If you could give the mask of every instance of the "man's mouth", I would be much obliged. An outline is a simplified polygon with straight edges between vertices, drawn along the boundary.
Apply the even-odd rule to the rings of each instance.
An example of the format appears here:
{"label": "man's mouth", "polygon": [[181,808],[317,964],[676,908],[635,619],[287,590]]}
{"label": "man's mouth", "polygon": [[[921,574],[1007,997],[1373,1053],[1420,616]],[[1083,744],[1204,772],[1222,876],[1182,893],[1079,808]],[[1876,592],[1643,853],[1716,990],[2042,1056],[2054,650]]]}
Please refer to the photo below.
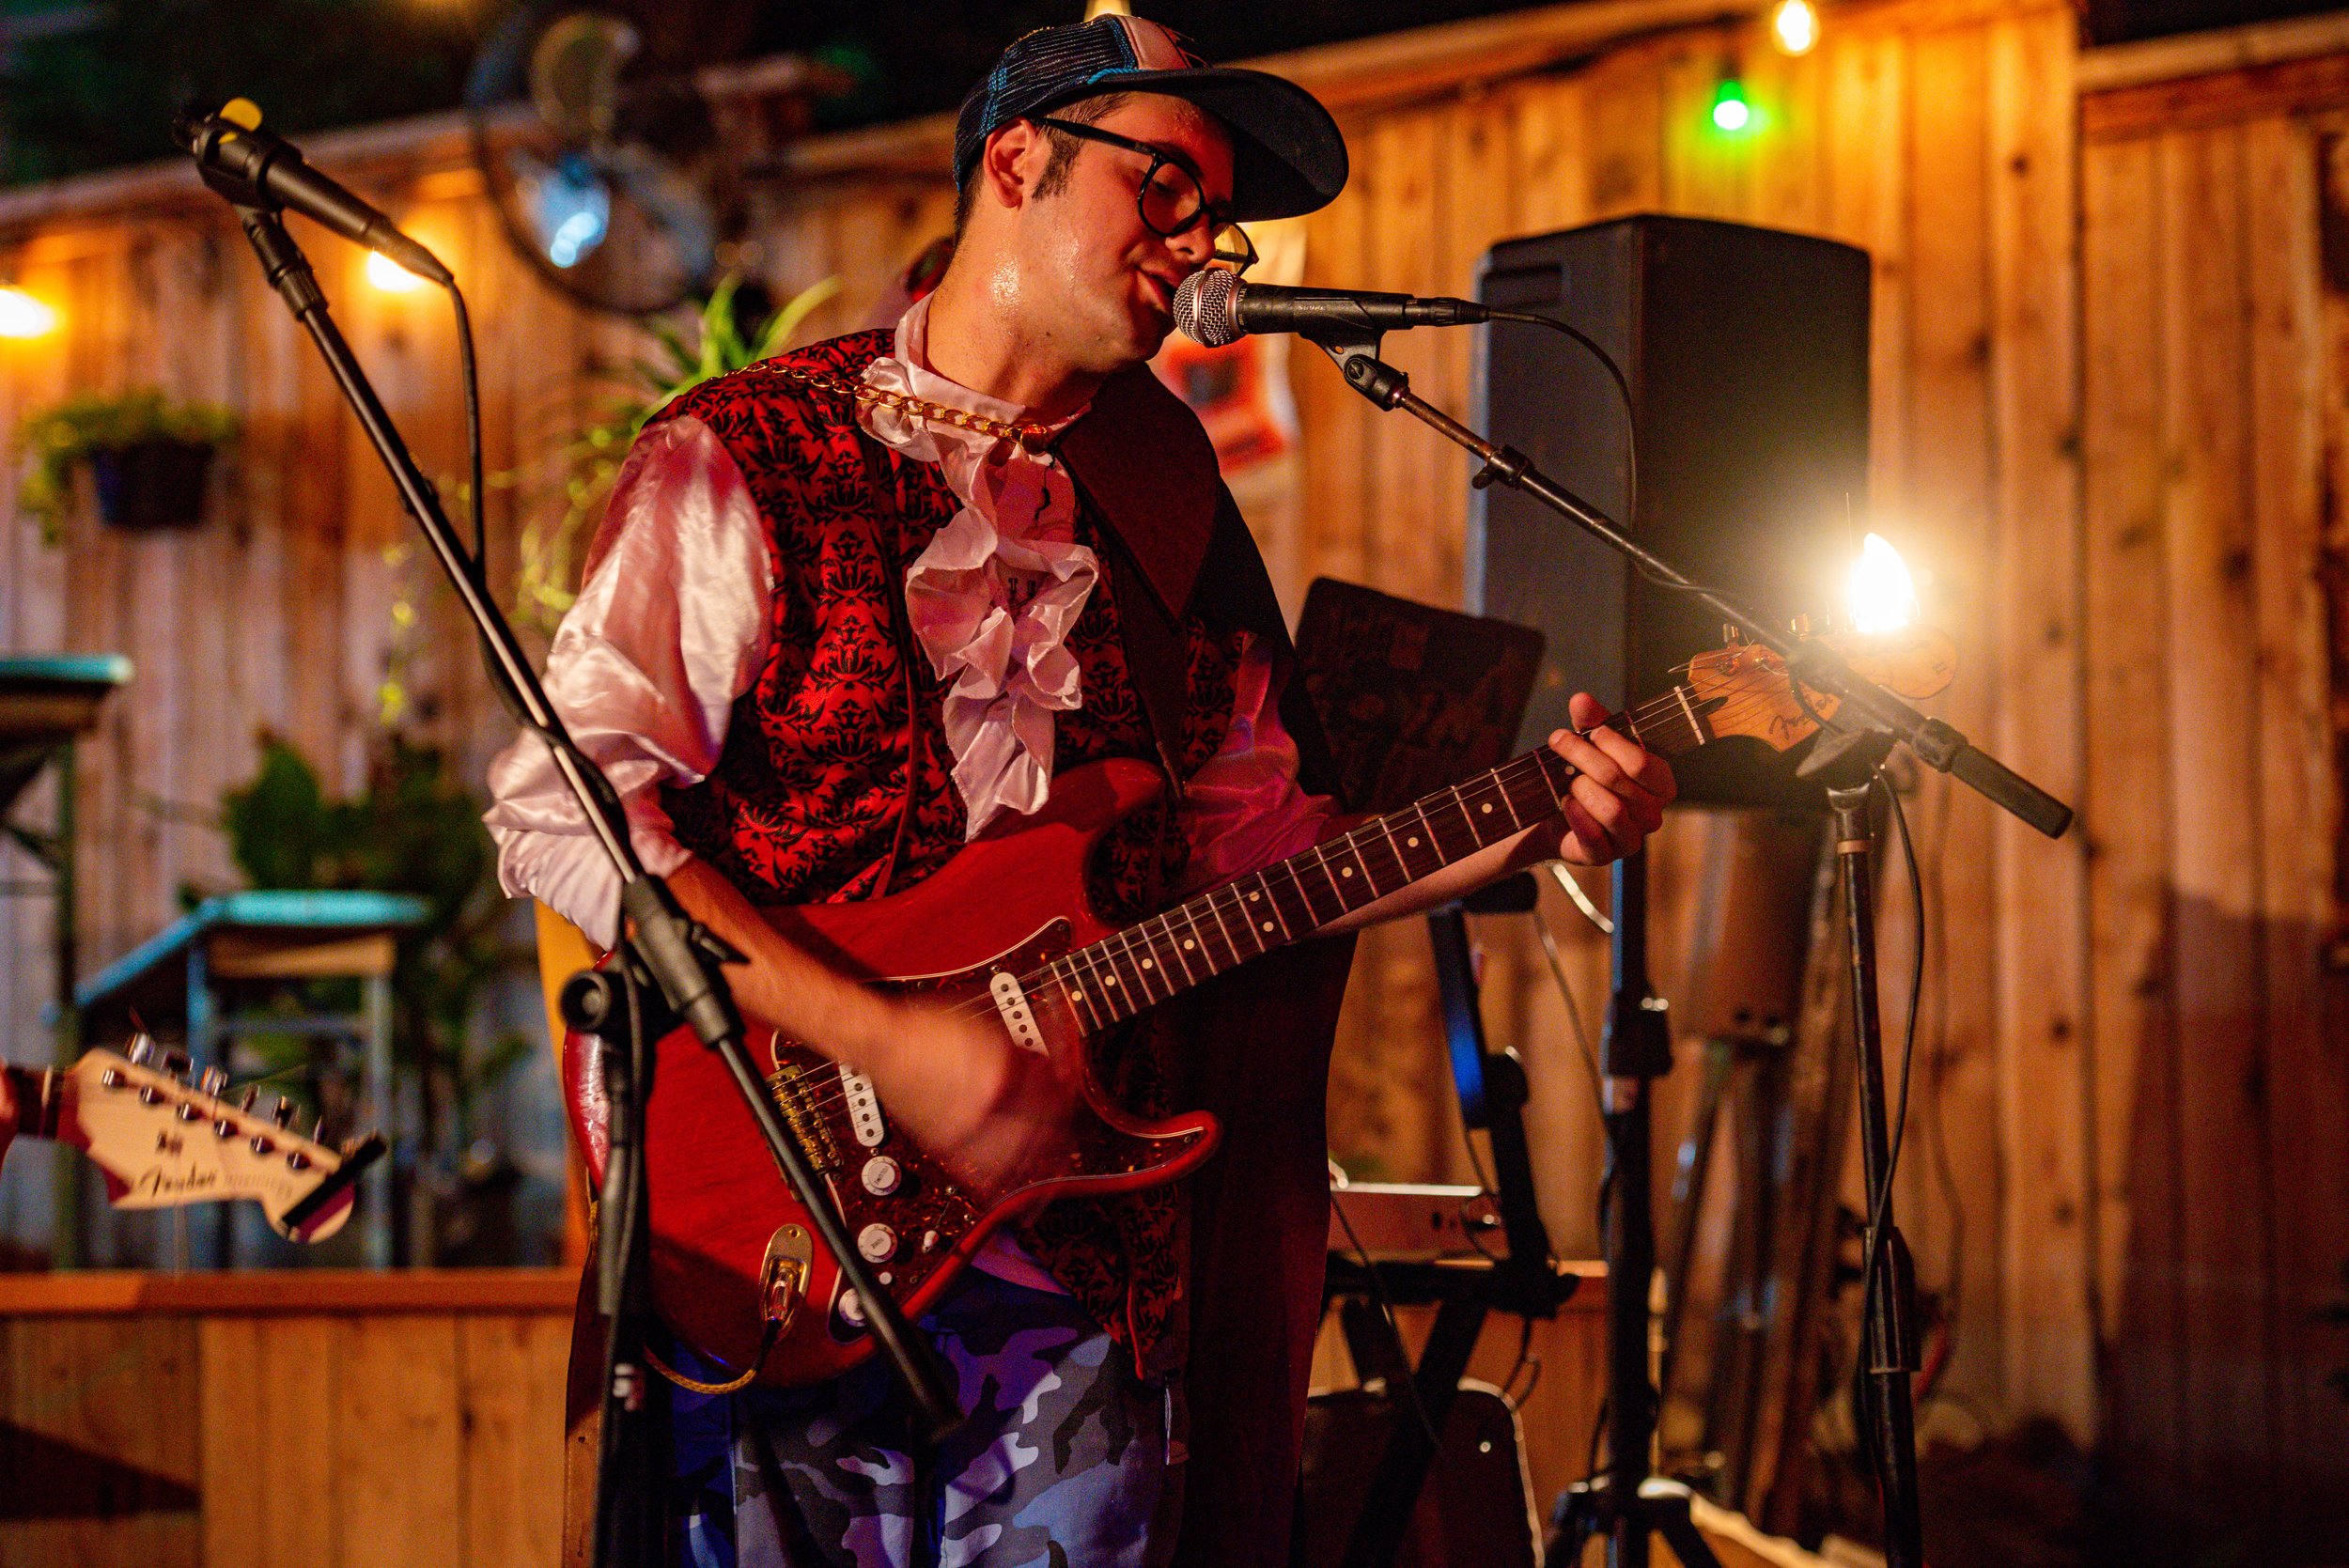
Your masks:
{"label": "man's mouth", "polygon": [[1171,319],[1173,315],[1173,304],[1176,290],[1174,283],[1157,273],[1142,270],[1141,274],[1146,285],[1145,291],[1161,313]]}

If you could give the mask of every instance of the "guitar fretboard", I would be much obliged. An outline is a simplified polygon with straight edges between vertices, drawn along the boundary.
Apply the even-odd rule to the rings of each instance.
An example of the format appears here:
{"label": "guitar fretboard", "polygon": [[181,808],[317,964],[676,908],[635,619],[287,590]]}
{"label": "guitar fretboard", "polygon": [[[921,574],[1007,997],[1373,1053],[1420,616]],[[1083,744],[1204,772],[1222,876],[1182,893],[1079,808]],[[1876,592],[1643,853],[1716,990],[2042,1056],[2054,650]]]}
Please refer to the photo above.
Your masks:
{"label": "guitar fretboard", "polygon": [[[1545,747],[1333,838],[1262,871],[1227,882],[1053,962],[1038,974],[1022,978],[1023,989],[1052,986],[1080,1018],[1095,1031],[1117,1023],[1249,960],[1297,940],[1526,829],[1555,818],[1576,769]],[[1610,725],[1660,754],[1679,754],[1711,739],[1702,704],[1683,686],[1609,722]]]}

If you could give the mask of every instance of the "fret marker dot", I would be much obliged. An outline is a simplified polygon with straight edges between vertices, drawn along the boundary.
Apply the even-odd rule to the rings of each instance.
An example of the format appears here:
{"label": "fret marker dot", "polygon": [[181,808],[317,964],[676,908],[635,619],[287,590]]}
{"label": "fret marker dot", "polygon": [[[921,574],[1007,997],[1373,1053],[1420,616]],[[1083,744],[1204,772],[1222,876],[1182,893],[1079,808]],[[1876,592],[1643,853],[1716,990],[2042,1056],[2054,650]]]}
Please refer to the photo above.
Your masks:
{"label": "fret marker dot", "polygon": [[1417,836],[1411,836],[1407,839],[1407,846],[1418,847],[1420,841]]}
{"label": "fret marker dot", "polygon": [[1489,814],[1492,810],[1492,806],[1490,802],[1482,803],[1481,810],[1483,814]]}
{"label": "fret marker dot", "polygon": [[1354,871],[1352,867],[1341,868],[1341,876],[1348,877],[1354,875]]}
{"label": "fret marker dot", "polygon": [[1141,962],[1141,967],[1144,970],[1148,970],[1152,968],[1154,962],[1151,958],[1145,957]]}
{"label": "fret marker dot", "polygon": [[1252,893],[1248,895],[1251,902],[1255,902],[1260,900],[1260,893]]}
{"label": "fret marker dot", "polygon": [[1117,982],[1117,977],[1112,974],[1104,976],[1105,986],[1113,986]]}
{"label": "fret marker dot", "polygon": [[1185,951],[1194,950],[1197,944],[1193,939],[1185,939],[1182,945]]}
{"label": "fret marker dot", "polygon": [[1273,923],[1269,922],[1266,922],[1262,924],[1262,929],[1268,932],[1274,929]]}

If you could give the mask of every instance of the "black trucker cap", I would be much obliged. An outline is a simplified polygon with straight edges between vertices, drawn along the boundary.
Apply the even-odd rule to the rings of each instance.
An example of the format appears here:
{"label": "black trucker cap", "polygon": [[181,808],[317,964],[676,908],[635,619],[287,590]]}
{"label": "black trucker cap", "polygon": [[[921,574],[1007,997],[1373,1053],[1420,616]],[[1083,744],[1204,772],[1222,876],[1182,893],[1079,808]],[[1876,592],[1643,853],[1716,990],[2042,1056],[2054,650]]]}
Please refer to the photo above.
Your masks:
{"label": "black trucker cap", "polygon": [[1084,23],[1037,29],[1013,42],[961,103],[956,133],[955,172],[957,189],[966,184],[989,133],[1015,120],[1034,116],[1077,100],[1112,92],[1156,92],[1186,100],[1219,119],[1232,137],[1235,156],[1233,218],[1245,221],[1295,216],[1316,210],[1334,198],[1346,184],[1349,163],[1343,137],[1329,112],[1303,87],[1263,71],[1206,66],[1175,33],[1159,23],[1125,15],[1107,15]]}

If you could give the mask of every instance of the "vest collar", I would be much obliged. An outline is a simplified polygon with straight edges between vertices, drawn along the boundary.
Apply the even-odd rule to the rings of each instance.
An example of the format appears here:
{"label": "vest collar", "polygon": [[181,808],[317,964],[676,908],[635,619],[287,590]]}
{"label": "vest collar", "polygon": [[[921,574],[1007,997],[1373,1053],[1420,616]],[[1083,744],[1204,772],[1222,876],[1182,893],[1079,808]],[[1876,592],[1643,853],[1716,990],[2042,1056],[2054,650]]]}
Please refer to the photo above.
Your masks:
{"label": "vest collar", "polygon": [[1214,448],[1197,416],[1143,364],[1110,376],[1096,394],[1088,410],[1065,430],[1053,449],[1136,563],[1168,616],[1178,619],[1187,612],[1215,529],[1221,483]]}

